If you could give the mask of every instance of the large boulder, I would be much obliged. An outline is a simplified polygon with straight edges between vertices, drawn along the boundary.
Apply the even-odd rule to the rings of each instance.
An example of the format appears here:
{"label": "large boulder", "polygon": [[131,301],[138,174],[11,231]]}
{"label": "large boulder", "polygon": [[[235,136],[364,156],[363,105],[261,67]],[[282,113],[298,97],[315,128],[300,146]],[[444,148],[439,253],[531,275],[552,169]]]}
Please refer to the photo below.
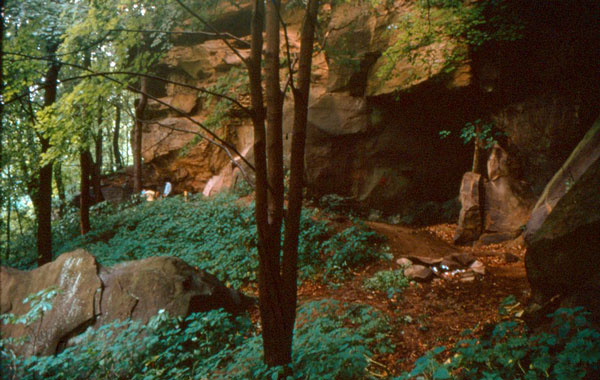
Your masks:
{"label": "large boulder", "polygon": [[465,173],[461,186],[460,199],[462,206],[454,239],[455,243],[462,244],[479,240],[484,244],[497,243],[515,238],[522,232],[522,228],[528,220],[533,203],[534,197],[527,183],[518,179],[511,164],[511,160],[508,153],[497,144],[491,150],[487,163],[487,178],[471,172]]}
{"label": "large boulder", "polygon": [[547,185],[538,200],[532,212],[525,231],[524,235],[527,240],[538,230],[559,201],[567,192],[572,185],[585,173],[590,166],[600,158],[600,119],[598,119],[590,129],[561,168],[557,172]]}
{"label": "large boulder", "polygon": [[488,176],[489,180],[484,183],[484,196],[485,200],[483,212],[484,220],[483,231],[487,234],[492,234],[513,238],[521,233],[521,229],[527,222],[534,201],[534,197],[527,183],[517,178],[511,170],[509,162],[510,158],[505,150],[497,144],[492,148],[487,165]]}
{"label": "large boulder", "polygon": [[[533,214],[527,229],[525,240],[527,247],[525,262],[534,302],[543,305],[556,296],[560,296],[564,305],[583,305],[592,311],[596,322],[600,322],[600,211],[600,159],[597,153],[600,148],[597,123],[546,188],[545,195],[540,201]],[[558,184],[572,178],[574,181],[564,189]],[[552,199],[552,194],[563,193],[558,199]],[[569,173],[580,173],[575,180]]]}
{"label": "large boulder", "polygon": [[160,310],[164,310],[172,316],[185,316],[191,313],[221,308],[233,313],[243,311],[254,303],[253,299],[223,285],[216,277],[190,266],[180,259],[172,257],[154,257],[136,261],[125,262],[108,268],[100,266],[91,254],[81,249],[59,256],[55,261],[30,271],[24,271],[1,267],[2,292],[0,313],[22,315],[29,311],[29,305],[22,302],[27,296],[55,286],[60,291],[52,302],[52,308],[31,324],[4,325],[2,329],[3,337],[31,337],[24,344],[15,347],[17,353],[23,355],[53,355],[89,327],[98,327],[116,320],[133,319],[146,322]]}
{"label": "large boulder", "polygon": [[22,302],[26,297],[52,287],[58,288],[60,292],[53,301],[53,308],[29,325],[19,324],[1,326],[3,338],[29,336],[31,338],[22,346],[17,348],[17,352],[26,355],[46,355],[53,354],[62,340],[73,332],[92,321],[99,312],[100,298],[102,290],[102,283],[97,274],[98,265],[94,257],[82,249],[61,255],[52,262],[30,271],[22,271],[5,267],[0,268],[0,277],[2,285],[1,293],[0,314],[6,314],[23,315],[29,311],[29,305]]}
{"label": "large boulder", "polygon": [[462,206],[460,211],[458,224],[454,237],[454,242],[460,244],[473,241],[480,237],[482,230],[482,215],[480,195],[482,191],[482,180],[481,175],[473,172],[468,172],[464,174],[461,185],[459,198]]}

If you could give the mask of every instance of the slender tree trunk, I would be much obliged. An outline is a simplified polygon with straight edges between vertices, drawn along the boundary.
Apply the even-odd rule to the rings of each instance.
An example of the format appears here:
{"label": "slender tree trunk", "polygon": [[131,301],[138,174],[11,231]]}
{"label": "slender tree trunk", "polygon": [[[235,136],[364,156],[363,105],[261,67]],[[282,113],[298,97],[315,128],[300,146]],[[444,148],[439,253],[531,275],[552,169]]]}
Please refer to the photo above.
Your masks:
{"label": "slender tree trunk", "polygon": [[7,196],[7,206],[6,227],[6,245],[5,258],[7,261],[10,257],[11,234],[11,212],[12,202],[10,194],[10,192]]}
{"label": "slender tree trunk", "polygon": [[90,191],[90,177],[92,170],[91,153],[86,149],[80,152],[80,168],[81,172],[80,183],[80,230],[82,236],[90,231],[90,226],[89,209],[91,204]]}
{"label": "slender tree trunk", "polygon": [[15,204],[14,207],[15,212],[17,216],[17,220],[19,229],[19,232],[20,236],[23,236],[23,229],[21,215],[19,211],[18,204]]}
{"label": "slender tree trunk", "polygon": [[94,198],[93,203],[97,203],[104,200],[101,190],[101,172],[103,164],[103,132],[101,127],[102,119],[102,111],[100,109],[98,119],[98,130],[97,134],[94,138],[95,146],[95,161],[92,167],[92,185],[94,192]]}
{"label": "slender tree trunk", "polygon": [[[280,258],[281,248],[281,229],[283,217],[283,198],[282,95],[279,77],[279,37],[280,29],[279,0],[268,1],[266,8],[266,55],[265,60],[266,114],[263,103],[260,66],[263,41],[262,33],[265,8],[263,0],[255,0],[253,10],[251,52],[248,62],[254,131],[254,146],[256,177],[256,190],[255,213],[259,239],[259,270],[258,275],[260,308],[265,362],[270,366],[284,365],[291,362],[291,349],[296,306],[297,250],[299,227],[299,218],[302,200],[302,184],[306,119],[313,37],[305,34],[314,34],[314,22],[318,4],[309,0],[306,19],[302,37],[301,60],[300,88],[295,93],[296,103],[292,162],[294,187],[290,195],[291,202],[286,226],[283,259]],[[268,127],[265,131],[265,120]]]}
{"label": "slender tree trunk", "polygon": [[66,201],[65,187],[63,182],[62,171],[62,165],[60,162],[56,162],[53,167],[54,171],[54,175],[55,183],[57,190],[60,202],[59,209],[59,215],[61,219],[64,216]]}
{"label": "slender tree trunk", "polygon": [[[285,230],[282,261],[282,269],[283,285],[287,308],[284,313],[284,325],[287,333],[292,335],[296,314],[297,292],[297,262],[301,212],[303,198],[304,176],[304,159],[309,96],[313,48],[319,0],[308,0],[307,11],[302,28],[297,87],[293,92],[294,98],[294,116],[291,151],[290,177],[287,214],[285,221]],[[291,341],[292,337],[287,338]]]}
{"label": "slender tree trunk", "polygon": [[133,183],[133,192],[137,194],[141,192],[142,188],[142,140],[143,116],[147,101],[147,96],[145,95],[147,91],[147,82],[146,78],[141,78],[141,92],[140,100],[135,110],[135,114],[136,118],[134,126],[132,141],[133,165],[133,174],[134,178]]}
{"label": "slender tree trunk", "polygon": [[277,297],[277,290],[279,286],[279,272],[274,268],[275,254],[279,253],[272,244],[272,228],[269,218],[269,210],[267,171],[265,112],[262,93],[261,68],[263,39],[262,34],[264,23],[265,9],[263,0],[255,0],[254,3],[251,30],[252,37],[250,58],[248,64],[251,98],[253,113],[256,187],[255,214],[259,239],[259,269],[258,274],[260,311],[263,330],[263,345],[265,361],[269,366],[285,364],[290,348],[285,348],[282,339],[284,335],[278,322],[282,320]]}
{"label": "slender tree trunk", "polygon": [[265,67],[265,78],[267,113],[266,112],[267,133],[268,181],[270,186],[269,203],[269,222],[273,227],[272,234],[273,244],[279,252],[281,226],[283,215],[283,201],[284,195],[283,176],[283,145],[282,141],[283,95],[281,91],[279,70],[280,66],[279,56],[280,48],[280,30],[279,9],[281,4],[281,0],[268,0],[266,8],[266,36]]}
{"label": "slender tree trunk", "polygon": [[115,161],[117,170],[123,169],[123,164],[120,152],[119,145],[120,124],[121,118],[121,111],[118,105],[115,108],[115,121],[112,139],[112,144],[114,156]]}
{"label": "slender tree trunk", "polygon": [[472,172],[478,174],[482,173],[481,167],[482,169],[482,159],[480,134],[481,130],[478,124],[475,126],[474,149]]}
{"label": "slender tree trunk", "polygon": [[[40,168],[39,173],[38,209],[37,212],[38,223],[37,234],[37,242],[38,264],[40,266],[52,260],[51,210],[52,180],[52,162],[50,162]],[[56,101],[58,77],[60,66],[56,62],[52,62],[45,77],[44,88],[44,106],[47,107],[51,105]],[[50,140],[42,136],[40,138],[42,156],[50,149]],[[49,50],[49,55],[54,55],[59,45],[54,43]]]}

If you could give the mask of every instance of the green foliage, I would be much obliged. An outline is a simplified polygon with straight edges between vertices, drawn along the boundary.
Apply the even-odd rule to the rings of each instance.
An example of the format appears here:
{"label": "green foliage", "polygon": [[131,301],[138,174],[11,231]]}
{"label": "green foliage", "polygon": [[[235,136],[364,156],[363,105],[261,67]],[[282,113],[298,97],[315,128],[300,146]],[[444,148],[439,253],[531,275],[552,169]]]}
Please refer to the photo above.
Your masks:
{"label": "green foliage", "polygon": [[425,70],[414,70],[406,79],[407,83],[435,73],[449,73],[455,70],[467,57],[469,49],[474,50],[490,42],[514,41],[520,38],[524,23],[516,12],[509,6],[507,1],[489,0],[470,2],[451,0],[420,0],[415,3],[410,11],[402,14],[397,20],[388,26],[388,31],[393,37],[394,42],[382,54],[383,63],[379,68],[377,74],[384,79],[392,75],[397,63],[402,60]]}
{"label": "green foliage", "polygon": [[[367,306],[352,306],[345,314],[339,315],[340,307],[338,301],[322,300],[304,304],[299,308],[293,345],[292,369],[293,375],[287,379],[362,379],[367,378],[366,370],[367,360],[380,347],[373,342],[388,335],[389,327],[379,314]],[[230,363],[225,367],[222,379],[275,379],[284,369],[279,367],[267,368],[261,359],[261,338],[257,336],[249,342],[236,350]]]}
{"label": "green foliage", "polygon": [[388,298],[392,298],[396,295],[401,294],[404,289],[408,286],[410,282],[404,275],[404,270],[389,270],[387,271],[378,271],[373,277],[369,278],[364,281],[364,287],[369,290],[379,291],[387,294]]}
{"label": "green foliage", "polygon": [[324,267],[325,271],[324,273],[325,277],[330,276],[342,278],[347,271],[352,268],[363,265],[377,258],[386,258],[385,252],[379,247],[384,243],[384,238],[366,227],[363,222],[354,219],[354,224],[340,232],[336,233],[327,240],[323,241],[320,246],[321,252],[325,254]]}
{"label": "green foliage", "polygon": [[[249,79],[242,69],[233,67],[224,75],[218,77],[216,83],[212,86],[208,88],[209,91],[235,98],[239,97],[240,95],[248,93],[249,89]],[[205,95],[206,101],[210,106],[211,112],[209,116],[204,122],[206,126],[214,130],[224,125],[230,118],[230,114],[234,107],[229,100],[219,97],[211,95]]]}
{"label": "green foliage", "polygon": [[[494,130],[494,124],[483,122],[480,118],[472,122],[466,122],[460,133],[460,137],[463,141],[465,145],[472,141],[480,141],[485,143],[484,148],[487,149],[491,148],[497,142],[496,138],[506,135],[502,131]],[[451,131],[445,130],[441,130],[439,133],[441,139],[448,137],[451,133]]]}
{"label": "green foliage", "polygon": [[[53,299],[62,291],[55,287],[51,287],[27,296],[22,302],[25,304],[29,303],[30,308],[24,315],[16,315],[9,313],[0,315],[0,325],[7,324],[24,324],[30,334],[17,339],[0,337],[0,374],[4,379],[4,374],[11,378],[16,376],[15,372],[19,361],[14,351],[15,347],[21,345],[30,339],[30,335],[38,336],[39,330],[36,332],[32,331],[32,323],[43,317],[46,312],[52,309],[52,305]],[[34,339],[33,345],[34,351],[36,343]]]}
{"label": "green foliage", "polygon": [[[53,226],[54,256],[82,247],[95,255],[101,264],[108,266],[124,261],[163,255],[179,257],[190,264],[215,274],[223,281],[235,287],[255,281],[258,264],[257,238],[253,204],[243,205],[234,194],[222,194],[212,198],[205,198],[200,195],[191,196],[189,202],[185,202],[182,196],[169,197],[156,202],[146,202],[135,196],[131,201],[115,207],[106,201],[91,207],[92,232],[80,237],[78,209],[72,210]],[[383,238],[359,222],[338,232],[332,229],[325,220],[320,220],[315,209],[306,209],[302,211],[298,261],[300,278],[305,279],[322,272],[323,279],[342,278],[353,267],[382,257]],[[21,268],[31,266],[35,261],[35,248],[32,243],[33,229],[18,242],[23,255],[11,257],[5,264]]]}
{"label": "green foliage", "polygon": [[[47,379],[103,379],[124,378],[136,380],[173,379],[273,379],[283,368],[267,368],[262,361],[262,340],[246,316],[234,317],[221,310],[214,310],[209,312],[192,314],[186,318],[169,318],[162,310],[146,325],[133,321],[116,321],[95,330],[89,329],[78,339],[79,343],[54,356],[36,357],[25,359],[13,358],[13,363],[3,362],[17,369],[13,375],[25,380],[42,378]],[[336,301],[323,300],[304,304],[299,308],[294,339],[294,350],[292,367],[293,379],[366,379],[367,358],[373,354],[389,352],[385,341],[391,329],[386,318],[367,305],[349,305],[344,312],[340,313],[343,309]]]}
{"label": "green foliage", "polygon": [[51,288],[44,289],[34,294],[28,296],[23,300],[23,304],[30,304],[30,308],[28,312],[20,316],[16,316],[13,314],[1,314],[0,319],[4,324],[23,324],[28,325],[39,319],[48,311],[52,309],[52,300],[62,291],[55,287],[49,287]]}
{"label": "green foliage", "polygon": [[327,212],[334,213],[349,214],[351,210],[351,203],[352,199],[350,197],[346,197],[336,194],[327,194],[318,199],[318,203],[319,207]]}
{"label": "green foliage", "polygon": [[442,363],[436,358],[445,351],[445,347],[438,347],[417,360],[413,370],[397,378],[398,380],[415,378],[432,379],[521,379],[525,380],[546,379],[583,379],[588,375],[600,373],[600,333],[591,327],[582,308],[560,309],[549,315],[553,320],[552,325],[547,331],[532,333],[521,323],[511,320],[497,324],[490,334],[479,339],[467,339],[459,341],[451,350],[452,357]]}
{"label": "green foliage", "polygon": [[184,318],[170,318],[162,310],[145,325],[136,321],[117,321],[103,326],[96,330],[90,329],[79,339],[82,343],[68,348],[56,356],[36,357],[20,360],[17,364],[19,379],[111,379],[116,378],[139,379],[200,379],[217,367],[231,348],[242,344],[252,329],[248,317],[233,317],[221,310],[214,310],[206,313],[196,313]]}

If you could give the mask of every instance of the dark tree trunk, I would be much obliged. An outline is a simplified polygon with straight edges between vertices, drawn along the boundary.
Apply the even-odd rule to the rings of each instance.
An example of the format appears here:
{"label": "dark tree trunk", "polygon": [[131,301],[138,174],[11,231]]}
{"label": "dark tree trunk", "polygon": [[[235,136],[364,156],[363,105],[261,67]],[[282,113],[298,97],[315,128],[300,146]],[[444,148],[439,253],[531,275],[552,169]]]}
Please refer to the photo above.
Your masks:
{"label": "dark tree trunk", "polygon": [[6,228],[6,244],[5,259],[8,260],[10,256],[11,234],[11,214],[12,200],[9,192],[6,200],[7,204]]}
{"label": "dark tree trunk", "polygon": [[307,11],[302,28],[297,86],[293,91],[294,99],[294,115],[291,152],[290,177],[287,214],[285,221],[285,230],[282,261],[282,272],[284,292],[286,296],[286,305],[289,305],[284,312],[284,319],[283,323],[287,332],[292,334],[296,315],[297,291],[297,263],[300,221],[303,197],[304,177],[304,159],[311,71],[313,48],[319,2],[318,0],[308,0]]}
{"label": "dark tree trunk", "polygon": [[92,172],[92,166],[91,153],[87,150],[80,151],[80,169],[81,173],[80,182],[80,230],[82,236],[90,231],[89,209],[91,204],[90,189],[90,176]]}
{"label": "dark tree trunk", "polygon": [[142,189],[142,139],[143,117],[144,112],[147,102],[147,83],[146,78],[141,78],[141,94],[139,102],[135,110],[135,115],[136,119],[135,121],[132,139],[133,167],[133,190],[135,194],[139,194]]}
{"label": "dark tree trunk", "polygon": [[482,142],[480,138],[481,129],[478,123],[475,127],[474,148],[473,161],[472,172],[478,174],[483,174],[482,167]]}
{"label": "dark tree trunk", "polygon": [[98,119],[98,130],[97,134],[94,138],[95,146],[95,161],[92,168],[92,185],[94,193],[94,198],[93,203],[97,203],[104,200],[101,190],[101,172],[103,164],[103,132],[101,127],[102,119],[102,112],[100,109]]}
{"label": "dark tree trunk", "polygon": [[[294,133],[292,161],[294,187],[290,194],[289,216],[286,222],[286,237],[283,256],[281,260],[281,231],[283,212],[282,95],[279,78],[279,14],[280,0],[267,1],[266,14],[266,47],[265,70],[266,92],[266,114],[263,103],[260,66],[261,62],[263,20],[265,12],[264,1],[255,0],[253,10],[251,52],[248,64],[254,131],[254,146],[256,177],[256,203],[255,213],[259,239],[259,296],[265,363],[270,366],[284,365],[291,362],[291,351],[296,304],[297,258],[297,248],[302,197],[303,160],[311,57],[313,37],[305,34],[314,34],[314,22],[318,4],[309,0],[305,25],[303,29],[301,53],[301,68],[304,72],[299,74],[300,88],[295,91],[296,103]],[[264,130],[266,121],[268,129]]]}
{"label": "dark tree trunk", "polygon": [[[38,265],[42,265],[52,260],[51,210],[52,180],[52,162],[50,162],[39,169],[39,190],[37,196],[37,202],[38,206],[37,211],[38,226],[37,231],[37,243]],[[56,101],[58,77],[60,66],[56,62],[52,62],[45,77],[44,88],[44,106],[47,107],[51,105]],[[40,139],[42,156],[50,149],[50,140],[41,136]],[[50,47],[49,54],[54,55],[59,45],[55,44]]]}
{"label": "dark tree trunk", "polygon": [[61,219],[64,215],[66,204],[66,197],[62,174],[62,165],[59,161],[54,164],[54,175],[55,183],[57,190],[60,202],[59,209],[59,215]]}
{"label": "dark tree trunk", "polygon": [[120,152],[119,145],[120,124],[121,112],[120,108],[117,104],[115,107],[115,121],[112,139],[113,152],[117,170],[123,169],[123,164]]}

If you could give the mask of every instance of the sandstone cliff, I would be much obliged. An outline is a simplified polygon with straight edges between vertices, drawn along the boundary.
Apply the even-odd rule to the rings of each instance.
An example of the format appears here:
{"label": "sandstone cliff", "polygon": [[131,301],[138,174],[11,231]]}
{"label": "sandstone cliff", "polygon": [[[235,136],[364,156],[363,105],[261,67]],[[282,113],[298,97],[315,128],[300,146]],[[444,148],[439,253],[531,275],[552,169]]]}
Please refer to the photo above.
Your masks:
{"label": "sandstone cliff", "polygon": [[[600,32],[597,23],[598,7],[587,7],[573,0],[549,7],[540,1],[507,3],[519,17],[520,35],[517,41],[488,42],[476,48],[441,39],[415,49],[428,59],[392,56],[389,50],[404,42],[405,33],[396,29],[403,19],[416,11],[417,3],[409,1],[386,1],[374,7],[367,1],[327,4],[321,9],[322,29],[318,35],[319,45],[314,60],[306,155],[306,180],[310,193],[317,196],[333,193],[352,198],[364,206],[396,213],[413,202],[442,201],[456,197],[462,174],[471,167],[472,147],[464,145],[457,137],[465,123],[477,119],[489,120],[503,134],[497,141],[510,157],[511,172],[520,181],[526,181],[536,196],[564,161],[596,117],[600,108],[599,61]],[[248,157],[252,157],[252,133],[250,121],[245,114],[217,99],[180,86],[153,83],[153,92],[181,112],[174,112],[152,103],[148,115],[158,121],[146,127],[144,135],[144,161],[154,168],[154,176],[170,176],[177,191],[186,190],[210,194],[230,186],[236,179],[236,169],[219,149],[187,131],[198,131],[197,127],[182,115],[187,115],[207,125]],[[228,93],[245,105],[249,101],[243,64],[219,39],[179,37],[158,70],[170,79]],[[224,9],[212,22],[219,28],[240,38],[235,43],[243,56],[248,53],[249,3]],[[290,9],[285,14],[292,54],[298,50],[301,9]],[[439,130],[452,130],[454,139],[439,140]],[[289,141],[290,117],[285,118],[285,141]],[[449,66],[450,57],[462,57]],[[443,17],[443,13],[433,12],[431,17]],[[292,109],[288,99],[285,110]]]}

